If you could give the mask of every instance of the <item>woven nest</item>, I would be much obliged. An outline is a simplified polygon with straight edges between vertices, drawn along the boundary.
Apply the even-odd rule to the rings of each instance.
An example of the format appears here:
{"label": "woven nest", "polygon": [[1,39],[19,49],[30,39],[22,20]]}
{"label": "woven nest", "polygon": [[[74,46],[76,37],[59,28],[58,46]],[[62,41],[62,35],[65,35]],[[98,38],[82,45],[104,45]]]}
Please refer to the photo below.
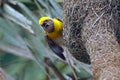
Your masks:
{"label": "woven nest", "polygon": [[[120,67],[120,46],[119,48],[120,40],[120,1],[118,0],[81,0],[83,1],[75,0],[65,0],[64,9],[64,31],[63,29],[64,35],[65,43],[68,48],[68,49],[70,52],[77,60],[82,61],[87,58],[89,61],[89,54],[91,59],[92,65],[92,70],[94,75],[94,79],[97,80],[104,80],[102,79],[111,80],[120,80],[120,77],[115,75],[119,75],[120,73],[119,71]],[[116,74],[111,76],[114,78],[116,79],[110,79],[111,75],[107,75],[112,73]],[[116,68],[117,69],[119,70],[117,72]],[[106,73],[107,71],[108,73],[108,74]],[[112,70],[113,69],[114,69],[116,70]]]}

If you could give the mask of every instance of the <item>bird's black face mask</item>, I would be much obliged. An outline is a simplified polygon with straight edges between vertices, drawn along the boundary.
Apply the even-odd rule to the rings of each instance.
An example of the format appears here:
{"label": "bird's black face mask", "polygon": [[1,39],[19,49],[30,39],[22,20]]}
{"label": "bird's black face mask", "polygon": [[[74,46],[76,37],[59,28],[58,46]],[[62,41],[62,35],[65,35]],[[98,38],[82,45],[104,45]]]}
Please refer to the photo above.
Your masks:
{"label": "bird's black face mask", "polygon": [[43,22],[41,26],[42,26],[45,31],[49,33],[54,31],[54,24],[52,20],[47,20]]}

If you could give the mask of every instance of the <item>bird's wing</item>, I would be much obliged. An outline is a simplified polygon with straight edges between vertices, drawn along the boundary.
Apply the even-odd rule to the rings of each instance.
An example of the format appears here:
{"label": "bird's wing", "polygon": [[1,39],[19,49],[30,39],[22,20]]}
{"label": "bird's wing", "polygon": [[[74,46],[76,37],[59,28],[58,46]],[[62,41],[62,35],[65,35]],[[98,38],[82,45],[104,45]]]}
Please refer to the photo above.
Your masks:
{"label": "bird's wing", "polygon": [[65,56],[63,55],[63,51],[64,51],[62,47],[61,47],[57,44],[51,39],[47,36],[45,36],[46,41],[48,44],[51,50],[58,56],[62,59],[65,60]]}

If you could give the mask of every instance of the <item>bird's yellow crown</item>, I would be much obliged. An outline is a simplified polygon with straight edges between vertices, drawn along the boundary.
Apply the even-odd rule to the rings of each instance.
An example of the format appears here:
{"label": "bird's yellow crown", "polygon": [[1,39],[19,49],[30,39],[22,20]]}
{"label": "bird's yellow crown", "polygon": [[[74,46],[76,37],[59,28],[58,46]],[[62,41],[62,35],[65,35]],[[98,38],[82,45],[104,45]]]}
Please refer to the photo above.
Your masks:
{"label": "bird's yellow crown", "polygon": [[49,17],[41,17],[39,20],[39,24],[41,25],[44,21],[52,19]]}

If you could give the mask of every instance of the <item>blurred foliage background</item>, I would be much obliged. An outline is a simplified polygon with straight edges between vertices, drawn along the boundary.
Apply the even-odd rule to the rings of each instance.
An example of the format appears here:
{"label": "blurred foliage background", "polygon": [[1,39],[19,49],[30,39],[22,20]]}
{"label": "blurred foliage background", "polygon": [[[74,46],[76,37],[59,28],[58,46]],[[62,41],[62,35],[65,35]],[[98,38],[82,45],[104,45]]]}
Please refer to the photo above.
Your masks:
{"label": "blurred foliage background", "polygon": [[[65,78],[67,80],[75,80],[73,79],[72,78],[72,73],[73,75],[71,68],[65,63],[59,60],[48,47],[44,40],[44,34],[43,30],[38,23],[38,19],[42,16],[46,16],[55,17],[62,19],[63,9],[62,11],[62,6],[63,0],[0,0],[0,71],[1,69],[0,73],[3,74],[3,77],[6,76],[5,80],[57,80],[59,79],[54,70],[51,66],[45,66],[47,65],[47,61],[51,61],[50,63],[55,66]],[[89,73],[88,73],[79,66],[79,69],[82,71],[77,75],[82,78],[89,76]],[[71,78],[70,76],[71,74]]]}

